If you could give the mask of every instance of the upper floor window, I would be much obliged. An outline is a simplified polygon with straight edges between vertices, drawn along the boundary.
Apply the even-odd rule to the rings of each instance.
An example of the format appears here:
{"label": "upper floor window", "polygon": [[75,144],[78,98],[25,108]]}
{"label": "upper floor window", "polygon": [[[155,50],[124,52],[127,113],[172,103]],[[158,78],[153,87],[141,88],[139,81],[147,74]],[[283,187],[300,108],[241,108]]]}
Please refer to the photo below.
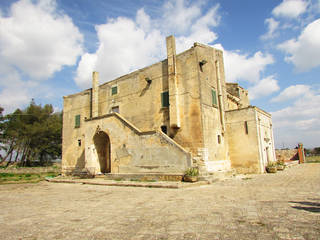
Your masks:
{"label": "upper floor window", "polygon": [[246,120],[244,123],[245,133],[248,134],[248,122]]}
{"label": "upper floor window", "polygon": [[212,88],[211,91],[212,89],[211,93],[212,91],[212,105],[218,106],[217,105],[217,101],[216,90]]}
{"label": "upper floor window", "polygon": [[111,95],[116,95],[118,93],[118,89],[117,86],[113,86],[111,89]]}
{"label": "upper floor window", "polygon": [[80,115],[76,115],[75,118],[75,128],[79,128],[80,126]]}
{"label": "upper floor window", "polygon": [[162,107],[169,107],[169,92],[167,91],[163,92],[161,94],[161,101]]}

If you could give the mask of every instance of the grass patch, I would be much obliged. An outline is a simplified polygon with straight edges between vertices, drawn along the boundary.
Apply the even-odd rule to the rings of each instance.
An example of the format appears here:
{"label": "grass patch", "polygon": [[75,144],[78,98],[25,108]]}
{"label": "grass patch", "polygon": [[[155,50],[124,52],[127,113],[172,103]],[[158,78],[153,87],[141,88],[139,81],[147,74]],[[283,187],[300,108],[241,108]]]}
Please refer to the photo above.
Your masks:
{"label": "grass patch", "polygon": [[114,181],[123,181],[123,179],[121,178],[118,178],[114,179]]}
{"label": "grass patch", "polygon": [[33,173],[0,173],[0,184],[15,183],[32,183],[39,182],[43,180],[47,177],[51,177],[52,178],[57,176],[60,174],[51,172],[49,173],[39,173],[41,174]]}
{"label": "grass patch", "polygon": [[320,156],[307,156],[305,160],[306,160],[306,163],[320,163]]}

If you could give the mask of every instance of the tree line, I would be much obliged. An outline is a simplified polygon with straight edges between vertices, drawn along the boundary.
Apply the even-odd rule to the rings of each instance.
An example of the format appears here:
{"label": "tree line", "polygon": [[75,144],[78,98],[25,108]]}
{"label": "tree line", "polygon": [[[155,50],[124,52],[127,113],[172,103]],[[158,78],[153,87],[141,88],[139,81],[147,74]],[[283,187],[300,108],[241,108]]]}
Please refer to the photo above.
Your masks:
{"label": "tree line", "polygon": [[54,159],[61,158],[61,148],[62,142],[61,138],[62,132],[62,112],[54,112],[52,105],[48,104],[42,106],[36,104],[33,99],[30,104],[24,110],[16,109],[13,113],[4,115],[3,114],[4,109],[0,107],[0,165],[8,166],[12,163],[18,163],[22,166],[31,166],[35,164],[44,165],[48,164]]}

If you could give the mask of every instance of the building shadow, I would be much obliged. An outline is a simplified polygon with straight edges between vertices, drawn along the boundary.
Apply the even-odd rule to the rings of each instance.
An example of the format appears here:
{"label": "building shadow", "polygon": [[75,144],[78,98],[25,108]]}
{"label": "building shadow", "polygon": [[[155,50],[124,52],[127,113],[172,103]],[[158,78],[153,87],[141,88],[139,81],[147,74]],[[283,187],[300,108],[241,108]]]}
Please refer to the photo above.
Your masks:
{"label": "building shadow", "polygon": [[302,210],[315,213],[320,213],[320,202],[303,201],[290,201],[290,203],[301,204],[297,206],[293,206],[291,207],[299,210]]}

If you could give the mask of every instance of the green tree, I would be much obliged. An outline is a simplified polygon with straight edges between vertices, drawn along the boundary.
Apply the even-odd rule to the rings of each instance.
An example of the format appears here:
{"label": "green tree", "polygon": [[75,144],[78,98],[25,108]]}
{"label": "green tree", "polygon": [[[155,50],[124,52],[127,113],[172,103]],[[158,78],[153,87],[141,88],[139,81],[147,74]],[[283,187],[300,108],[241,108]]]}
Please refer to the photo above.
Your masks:
{"label": "green tree", "polygon": [[2,133],[1,144],[4,148],[6,153],[5,156],[1,157],[1,162],[7,161],[9,165],[13,161],[20,161],[23,166],[29,166],[37,160],[41,164],[45,164],[53,159],[61,157],[61,143],[62,121],[62,113],[54,113],[53,106],[48,104],[44,106],[38,105],[32,100],[28,107],[22,111],[18,109],[11,114],[6,115],[1,123],[0,128],[2,125]]}

